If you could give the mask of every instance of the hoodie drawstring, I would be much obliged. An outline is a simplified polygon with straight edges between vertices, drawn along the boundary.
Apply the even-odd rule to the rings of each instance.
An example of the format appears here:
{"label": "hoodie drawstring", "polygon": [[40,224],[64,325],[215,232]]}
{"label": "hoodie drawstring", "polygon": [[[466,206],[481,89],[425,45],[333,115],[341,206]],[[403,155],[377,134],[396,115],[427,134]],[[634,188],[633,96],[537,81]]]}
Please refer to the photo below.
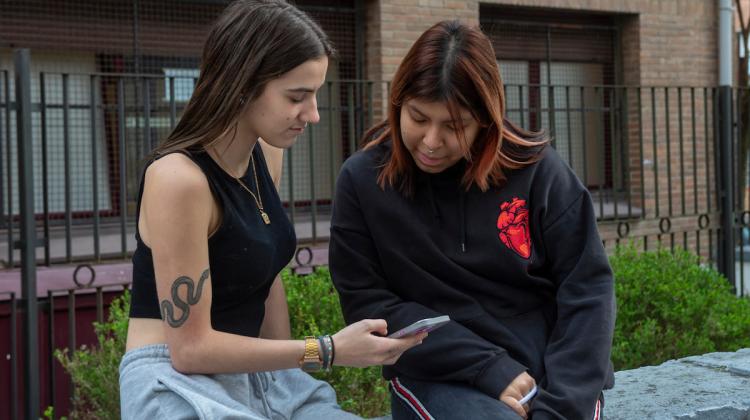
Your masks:
{"label": "hoodie drawstring", "polygon": [[[270,419],[272,415],[271,408],[267,398],[266,394],[269,388],[269,380],[266,372],[256,372],[249,375],[253,380],[253,392],[256,398],[260,398],[261,399],[266,417]],[[275,381],[275,377],[271,374],[271,378]]]}

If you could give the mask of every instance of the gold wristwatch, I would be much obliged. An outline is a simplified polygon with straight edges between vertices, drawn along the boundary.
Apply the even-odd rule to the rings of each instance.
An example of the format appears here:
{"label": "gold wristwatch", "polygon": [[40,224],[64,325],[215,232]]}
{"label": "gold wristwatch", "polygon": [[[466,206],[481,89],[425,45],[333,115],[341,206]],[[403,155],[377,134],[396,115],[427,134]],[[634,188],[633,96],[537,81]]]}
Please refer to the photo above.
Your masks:
{"label": "gold wristwatch", "polygon": [[300,368],[306,372],[313,372],[321,370],[322,366],[322,360],[320,354],[319,342],[317,338],[308,335],[305,339],[305,351],[303,357],[300,361]]}

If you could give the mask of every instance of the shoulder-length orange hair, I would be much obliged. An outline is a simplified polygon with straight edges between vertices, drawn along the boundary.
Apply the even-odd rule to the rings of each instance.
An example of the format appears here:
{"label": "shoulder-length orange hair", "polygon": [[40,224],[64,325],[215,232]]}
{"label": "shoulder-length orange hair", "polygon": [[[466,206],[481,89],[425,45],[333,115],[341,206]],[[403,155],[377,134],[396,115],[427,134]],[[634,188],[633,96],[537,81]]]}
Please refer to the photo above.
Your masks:
{"label": "shoulder-length orange hair", "polygon": [[[545,132],[531,132],[520,128],[505,118],[505,102],[503,86],[491,42],[481,30],[455,21],[441,21],[424,32],[410,49],[397,70],[392,81],[387,119],[371,128],[364,136],[365,150],[393,138],[392,152],[380,170],[378,183],[382,189],[388,185],[410,195],[413,189],[412,180],[417,169],[401,137],[400,116],[403,103],[410,99],[445,103],[458,129],[459,143],[467,163],[462,183],[467,190],[475,183],[483,192],[491,186],[501,186],[506,180],[505,170],[521,168],[536,161],[541,150],[549,140]],[[479,123],[481,128],[471,148],[460,123],[460,108],[467,109]]]}

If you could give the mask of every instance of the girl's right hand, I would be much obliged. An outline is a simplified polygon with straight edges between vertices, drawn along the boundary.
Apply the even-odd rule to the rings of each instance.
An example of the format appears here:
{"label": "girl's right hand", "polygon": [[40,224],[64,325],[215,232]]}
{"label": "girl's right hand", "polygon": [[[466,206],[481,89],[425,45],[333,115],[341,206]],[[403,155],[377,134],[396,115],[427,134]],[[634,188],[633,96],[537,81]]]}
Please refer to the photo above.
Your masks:
{"label": "girl's right hand", "polygon": [[341,330],[332,336],[335,348],[334,365],[354,367],[365,367],[377,365],[392,365],[397,361],[403,352],[421,343],[423,339],[427,336],[426,332],[412,336],[400,338],[387,338],[387,322],[382,319],[375,320],[366,319],[352,324]]}

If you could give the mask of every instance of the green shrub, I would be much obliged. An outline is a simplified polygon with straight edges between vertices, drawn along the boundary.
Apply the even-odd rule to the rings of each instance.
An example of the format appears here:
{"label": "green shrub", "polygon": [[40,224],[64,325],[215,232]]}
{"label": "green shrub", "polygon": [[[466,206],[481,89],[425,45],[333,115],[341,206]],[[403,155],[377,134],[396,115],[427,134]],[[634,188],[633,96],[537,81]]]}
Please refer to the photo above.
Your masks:
{"label": "green shrub", "polygon": [[[125,347],[130,299],[130,293],[126,291],[123,295],[112,301],[107,322],[94,324],[99,346],[88,348],[84,346],[72,352],[67,349],[55,351],[55,355],[72,378],[74,389],[70,418],[81,419],[97,419],[120,418],[118,369]],[[317,269],[313,274],[306,276],[295,276],[287,269],[282,274],[288,297],[293,336],[300,339],[306,335],[318,335],[335,332],[344,327],[338,297],[332,286],[328,269]],[[375,367],[367,369],[336,368],[330,372],[314,374],[320,379],[330,382],[337,392],[338,400],[344,409],[365,416],[380,415],[390,410],[390,402],[385,381],[381,378],[380,369]],[[48,408],[47,418],[54,418],[53,408]]]}
{"label": "green shrub", "polygon": [[641,366],[658,364],[671,359],[717,351],[735,351],[740,348],[750,347],[750,300],[735,296],[726,278],[712,268],[701,265],[698,257],[684,250],[640,252],[632,245],[619,248],[610,260],[614,272],[618,310],[614,338],[612,359],[616,370],[635,368]]}
{"label": "green shrub", "polygon": [[[55,351],[55,355],[72,378],[74,388],[70,418],[79,419],[115,419],[120,417],[118,369],[121,357],[124,353],[127,334],[128,317],[130,302],[130,292],[125,290],[125,293],[112,301],[109,311],[108,321],[103,323],[94,322],[94,327],[98,342],[98,347],[88,348],[84,346],[72,352],[67,349]],[[54,417],[53,410],[50,415]]]}
{"label": "green shrub", "polygon": [[[672,253],[665,250],[639,253],[633,246],[619,248],[610,260],[615,273],[618,311],[613,350],[613,361],[617,370],[657,364],[670,359],[716,351],[731,351],[750,346],[750,300],[735,297],[726,279],[713,269],[701,266],[697,257],[680,249]],[[70,418],[83,419],[119,418],[119,398],[118,367],[125,348],[130,297],[127,291],[112,302],[107,323],[94,323],[99,347],[82,348],[71,353],[67,348],[54,353],[72,378],[75,387]],[[320,268],[308,276],[296,276],[286,269],[282,274],[287,294],[293,338],[301,338],[308,335],[332,334],[344,327],[338,297],[326,268]],[[379,416],[389,411],[389,392],[378,367],[363,369],[337,367],[330,372],[318,373],[314,376],[333,384],[343,409],[365,416]],[[49,419],[55,417],[50,407],[45,414]]]}
{"label": "green shrub", "polygon": [[[334,288],[327,268],[318,268],[312,274],[305,276],[296,276],[286,269],[282,274],[288,300],[292,337],[300,339],[307,335],[333,334],[345,326],[337,293]],[[331,383],[337,393],[339,404],[346,410],[366,417],[379,416],[390,411],[390,401],[386,383],[378,366],[364,369],[335,367],[331,372],[324,372],[313,374],[317,378]]]}

